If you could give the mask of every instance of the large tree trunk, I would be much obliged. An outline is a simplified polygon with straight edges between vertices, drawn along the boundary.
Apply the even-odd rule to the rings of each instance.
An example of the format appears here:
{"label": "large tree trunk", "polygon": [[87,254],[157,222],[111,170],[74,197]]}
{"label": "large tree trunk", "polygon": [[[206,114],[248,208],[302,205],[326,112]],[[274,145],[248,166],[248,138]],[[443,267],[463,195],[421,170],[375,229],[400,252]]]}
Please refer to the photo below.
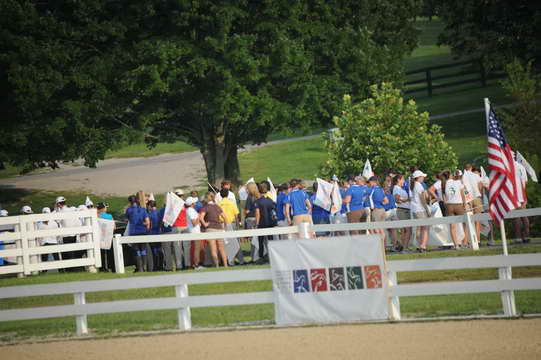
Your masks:
{"label": "large tree trunk", "polygon": [[238,147],[235,145],[231,145],[227,154],[224,172],[226,178],[232,181],[235,185],[239,185],[241,181],[240,176],[240,169],[238,157]]}
{"label": "large tree trunk", "polygon": [[225,167],[227,154],[225,140],[225,136],[214,133],[208,133],[205,137],[205,141],[200,150],[204,160],[207,173],[208,182],[216,189],[220,189],[220,184],[225,177]]}

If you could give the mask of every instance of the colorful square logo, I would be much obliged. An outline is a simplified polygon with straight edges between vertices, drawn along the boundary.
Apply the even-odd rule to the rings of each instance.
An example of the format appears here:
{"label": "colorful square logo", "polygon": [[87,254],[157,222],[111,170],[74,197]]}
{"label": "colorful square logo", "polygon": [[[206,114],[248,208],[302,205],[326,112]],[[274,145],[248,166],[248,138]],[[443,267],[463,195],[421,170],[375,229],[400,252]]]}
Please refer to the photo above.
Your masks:
{"label": "colorful square logo", "polygon": [[308,275],[308,271],[306,270],[293,270],[293,279],[294,293],[301,293],[310,292],[310,287]]}
{"label": "colorful square logo", "polygon": [[329,268],[329,276],[330,290],[333,291],[342,291],[346,290],[344,271],[344,268]]}
{"label": "colorful square logo", "polygon": [[350,290],[363,289],[364,287],[363,282],[362,269],[359,265],[354,267],[347,267],[347,275],[348,289]]}
{"label": "colorful square logo", "polygon": [[311,282],[311,287],[313,292],[319,292],[328,291],[326,269],[324,268],[321,268],[317,269],[312,269],[310,270]]}
{"label": "colorful square logo", "polygon": [[382,276],[381,271],[379,265],[372,265],[368,266],[364,266],[366,279],[367,288],[371,289],[378,288],[382,288]]}

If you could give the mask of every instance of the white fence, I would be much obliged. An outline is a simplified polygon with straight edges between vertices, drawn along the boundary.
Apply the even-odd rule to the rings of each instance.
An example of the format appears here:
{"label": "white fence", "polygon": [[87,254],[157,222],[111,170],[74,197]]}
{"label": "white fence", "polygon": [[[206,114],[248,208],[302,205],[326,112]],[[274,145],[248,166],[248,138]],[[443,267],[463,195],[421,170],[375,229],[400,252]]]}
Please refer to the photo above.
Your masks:
{"label": "white fence", "polygon": [[[258,269],[254,270],[239,270],[140,277],[120,279],[9,287],[1,288],[0,299],[63,294],[74,294],[74,305],[69,305],[7,310],[0,310],[0,321],[8,321],[75,316],[78,335],[88,333],[87,315],[141,311],[172,309],[177,310],[179,328],[185,330],[191,329],[191,319],[190,308],[219,306],[269,304],[274,302],[273,292],[260,292],[250,293],[196,296],[189,296],[187,285],[264,280],[271,280],[271,269]],[[512,317],[517,316],[513,291],[518,290],[541,290],[541,278],[512,279],[511,268],[518,266],[541,266],[541,254],[520,254],[522,255],[424,259],[388,261],[390,320],[401,320],[400,297],[495,292],[501,293],[504,316]],[[499,280],[493,280],[399,284],[396,277],[398,272],[464,269],[475,269],[478,268],[499,268]],[[175,287],[175,297],[171,297],[92,303],[86,303],[85,293],[93,292],[161,287],[170,286]],[[302,237],[306,237],[309,231],[341,231],[378,228],[398,228],[408,226],[413,226],[456,223],[465,221],[464,217],[450,217],[446,218],[406,221],[397,221],[385,223],[326,225],[318,225],[311,227],[304,225],[300,227]],[[229,233],[195,234],[116,238],[117,255],[122,253],[117,250],[122,243],[213,239],[233,236]],[[300,232],[298,227],[278,228],[238,231],[233,235],[238,237],[277,234],[290,234]],[[507,218],[541,215],[541,208],[515,211]],[[473,221],[484,219],[485,215],[470,216]]]}
{"label": "white fence", "polygon": [[[74,267],[87,267],[91,272],[101,266],[100,243],[96,210],[86,210],[84,211],[64,212],[44,214],[38,214],[4,217],[0,217],[0,226],[4,229],[12,229],[12,231],[0,232],[0,241],[7,245],[5,250],[0,250],[0,258],[15,258],[14,265],[0,266],[0,275],[14,273],[27,275],[44,270],[69,268]],[[38,230],[36,223],[46,221],[58,221],[68,219],[81,220],[81,226],[65,228]],[[41,255],[62,253],[76,251],[84,251],[87,255],[83,258],[41,262]],[[63,244],[44,246],[40,246],[39,242],[42,237],[79,236],[80,242],[70,244]]]}

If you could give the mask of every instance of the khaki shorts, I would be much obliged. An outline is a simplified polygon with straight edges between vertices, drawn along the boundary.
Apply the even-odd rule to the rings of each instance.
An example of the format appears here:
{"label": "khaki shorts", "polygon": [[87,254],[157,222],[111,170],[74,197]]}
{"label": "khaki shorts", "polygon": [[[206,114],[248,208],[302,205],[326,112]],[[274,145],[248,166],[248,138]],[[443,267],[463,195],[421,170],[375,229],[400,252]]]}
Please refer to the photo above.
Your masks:
{"label": "khaki shorts", "polygon": [[446,204],[447,208],[447,215],[450,216],[456,216],[463,215],[465,214],[465,210],[462,204]]}
{"label": "khaki shorts", "polygon": [[416,219],[424,219],[428,218],[428,213],[427,215],[426,211],[422,211],[418,212],[414,212],[413,214],[413,218]]}
{"label": "khaki shorts", "polygon": [[410,220],[410,212],[408,209],[398,208],[397,209],[397,215],[399,220]]}
{"label": "khaki shorts", "polygon": [[481,198],[476,198],[470,203],[472,207],[471,210],[472,210],[474,214],[479,214],[483,212],[484,210],[483,202],[482,202]]}
{"label": "khaki shorts", "polygon": [[306,223],[313,224],[311,215],[309,214],[303,214],[301,215],[297,215],[293,216],[293,223],[294,225],[298,225],[302,223]]}
{"label": "khaki shorts", "polygon": [[367,215],[365,210],[364,208],[362,209],[354,210],[347,213],[347,215],[348,223],[352,223],[367,222]]}
{"label": "khaki shorts", "polygon": [[371,211],[371,220],[374,222],[378,222],[385,221],[386,215],[385,210],[380,208],[376,208]]}

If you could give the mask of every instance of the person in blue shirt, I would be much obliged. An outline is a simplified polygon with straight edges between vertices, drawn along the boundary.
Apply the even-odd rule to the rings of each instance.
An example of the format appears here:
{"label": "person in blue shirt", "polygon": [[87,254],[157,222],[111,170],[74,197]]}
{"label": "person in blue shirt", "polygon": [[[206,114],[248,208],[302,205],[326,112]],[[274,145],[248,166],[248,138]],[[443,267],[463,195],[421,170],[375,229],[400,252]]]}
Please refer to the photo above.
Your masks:
{"label": "person in blue shirt", "polygon": [[[379,179],[376,175],[369,178],[369,185],[371,188],[370,200],[371,216],[371,220],[374,222],[380,222],[385,221],[386,216],[384,207],[389,201],[385,194],[383,190],[379,185]],[[380,235],[383,241],[383,244],[385,244],[385,233],[383,229],[374,229],[373,232]]]}
{"label": "person in blue shirt", "polygon": [[[147,232],[151,235],[159,235],[161,232],[161,228],[162,226],[161,221],[164,217],[160,218],[160,210],[157,209],[156,203],[153,199],[147,202],[147,210],[150,221],[150,230]],[[160,242],[151,242],[150,245],[150,249],[147,248],[147,251],[151,250],[152,264],[148,263],[149,267],[149,271],[154,271],[163,270],[163,254],[161,244]]]}
{"label": "person in blue shirt", "polygon": [[[314,181],[313,188],[313,193],[309,199],[311,204],[312,210],[312,218],[313,224],[330,224],[330,211],[327,210],[315,204],[314,203],[317,195],[318,183]],[[329,232],[316,232],[316,236],[328,236]]]}
{"label": "person in blue shirt", "polygon": [[[304,189],[304,185],[301,179],[294,179],[290,182],[290,186],[292,189],[288,196],[286,204],[286,218],[290,226],[293,222],[293,225],[298,225],[304,222],[312,224],[311,209],[311,204],[308,195]],[[291,222],[291,216],[293,220]]]}
{"label": "person in blue shirt", "polygon": [[[365,209],[369,194],[370,194],[370,188],[366,185],[366,181],[364,177],[360,176],[355,176],[355,183],[350,185],[347,191],[343,200],[349,208],[349,212],[347,214],[349,224],[350,223],[354,223],[367,222],[368,218],[368,214]],[[354,235],[359,233],[359,231],[351,231],[351,234]]]}
{"label": "person in blue shirt", "polygon": [[[146,235],[150,227],[150,220],[146,209],[140,206],[139,202],[136,197],[133,195],[128,198],[130,205],[126,210],[125,215],[129,222],[128,231],[128,236],[135,236]],[[144,263],[146,263],[147,252],[145,243],[137,243],[134,244],[136,263],[136,272],[144,272]]]}

